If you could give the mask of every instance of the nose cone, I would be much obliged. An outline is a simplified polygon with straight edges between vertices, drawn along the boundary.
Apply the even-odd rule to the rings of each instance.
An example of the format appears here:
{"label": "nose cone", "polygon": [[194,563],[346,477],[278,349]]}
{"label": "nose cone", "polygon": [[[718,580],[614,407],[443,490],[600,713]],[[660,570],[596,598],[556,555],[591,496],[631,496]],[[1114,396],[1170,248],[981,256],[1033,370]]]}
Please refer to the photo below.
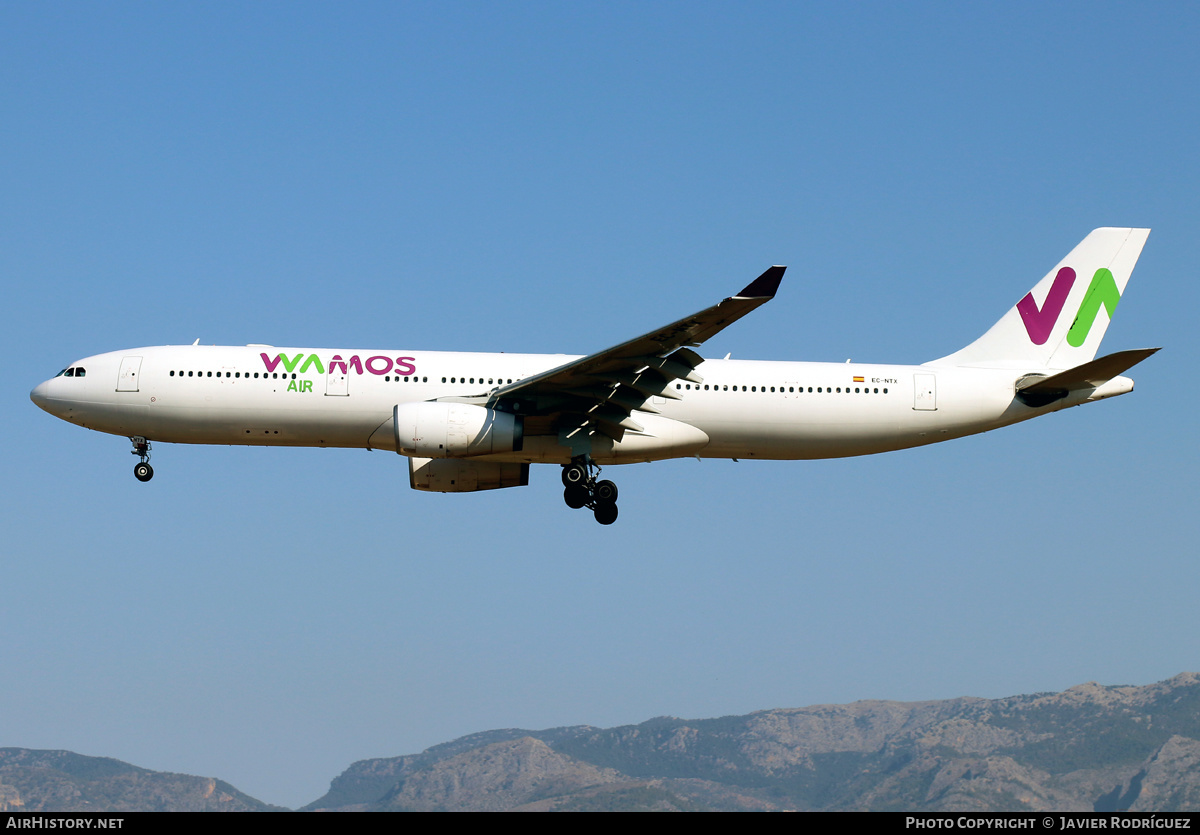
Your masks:
{"label": "nose cone", "polygon": [[34,404],[46,411],[51,412],[49,395],[50,381],[45,381],[34,388],[30,394],[30,398]]}

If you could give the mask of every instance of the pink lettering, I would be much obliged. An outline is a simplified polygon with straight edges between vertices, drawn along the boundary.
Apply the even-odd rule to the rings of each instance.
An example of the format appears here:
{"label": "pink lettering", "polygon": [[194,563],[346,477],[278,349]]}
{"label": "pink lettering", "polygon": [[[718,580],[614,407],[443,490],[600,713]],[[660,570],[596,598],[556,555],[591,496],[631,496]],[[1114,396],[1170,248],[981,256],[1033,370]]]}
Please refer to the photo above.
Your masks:
{"label": "pink lettering", "polygon": [[[392,361],[389,357],[383,356],[372,356],[366,360],[365,367],[371,373],[377,375],[383,375],[389,373],[392,368]],[[378,369],[372,364],[380,360],[384,365]]]}
{"label": "pink lettering", "polygon": [[400,357],[395,359],[395,370],[397,374],[404,375],[411,375],[415,373],[415,358],[411,357]]}
{"label": "pink lettering", "polygon": [[1035,345],[1042,345],[1047,341],[1057,321],[1076,278],[1076,272],[1071,267],[1064,267],[1057,273],[1040,311],[1030,292],[1016,305],[1031,340]]}
{"label": "pink lettering", "polygon": [[273,372],[280,362],[280,355],[276,355],[273,361],[265,353],[261,353],[260,355],[268,372]]}

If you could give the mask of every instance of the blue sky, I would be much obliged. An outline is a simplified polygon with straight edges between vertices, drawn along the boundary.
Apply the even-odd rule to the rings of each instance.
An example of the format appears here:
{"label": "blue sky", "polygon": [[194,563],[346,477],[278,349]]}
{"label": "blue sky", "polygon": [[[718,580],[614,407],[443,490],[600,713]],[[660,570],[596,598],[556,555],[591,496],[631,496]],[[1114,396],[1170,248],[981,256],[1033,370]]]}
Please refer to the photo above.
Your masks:
{"label": "blue sky", "polygon": [[[1187,370],[1196,360],[1200,10],[1193,4],[393,4],[8,4],[0,8],[0,271],[5,293],[0,341],[16,372],[4,401],[3,603],[0,607],[0,745],[70,749],[159,769],[217,776],[268,802],[303,805],[354,759],[411,753],[462,734],[497,727],[633,723],[661,714],[700,717],[867,698],[932,699],[1061,689],[1080,682],[1146,683],[1199,667],[1196,391]],[[156,446],[152,484],[134,481],[128,442],[58,422],[29,403],[28,390],[79,356],[143,345],[203,343],[582,353],[598,350],[714,303],[777,262],[790,267],[777,299],[705,345],[702,354],[752,359],[920,362],[952,352],[984,331],[1095,226],[1154,228],[1104,347],[1165,347],[1135,371],[1136,393],[973,439],[871,458],[803,463],[686,460],[608,469],[621,486],[621,520],[609,530],[563,507],[557,470],[535,467],[529,488],[453,497],[410,491],[404,460],[381,452]]]}

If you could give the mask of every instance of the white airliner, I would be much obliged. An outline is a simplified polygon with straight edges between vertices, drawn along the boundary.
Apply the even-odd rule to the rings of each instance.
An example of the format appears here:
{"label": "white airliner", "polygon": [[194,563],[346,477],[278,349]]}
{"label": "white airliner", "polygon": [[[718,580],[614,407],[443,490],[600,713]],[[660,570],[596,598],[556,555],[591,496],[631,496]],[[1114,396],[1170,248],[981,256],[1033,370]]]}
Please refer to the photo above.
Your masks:
{"label": "white airliner", "polygon": [[814,459],[862,455],[913,447],[982,432],[1132,390],[1134,381],[1119,375],[1159,349],[1125,351],[1094,359],[1101,341],[1149,233],[1148,229],[1104,228],[1095,230],[982,337],[954,354],[917,366],[701,359],[692,349],[775,296],[785,268],[772,266],[735,296],[663,328],[588,356],[439,352],[272,347],[162,346],[105,353],[79,360],[31,391],[33,403],[59,418],[102,432],[131,437],[138,480],[151,480],[150,442],[366,448],[394,451],[408,457],[411,487],[432,492],[466,492],[526,485],[531,462],[561,464],[565,501],[571,508],[590,507],[601,525],[615,522],[617,487],[597,477],[600,465],[682,458]]}

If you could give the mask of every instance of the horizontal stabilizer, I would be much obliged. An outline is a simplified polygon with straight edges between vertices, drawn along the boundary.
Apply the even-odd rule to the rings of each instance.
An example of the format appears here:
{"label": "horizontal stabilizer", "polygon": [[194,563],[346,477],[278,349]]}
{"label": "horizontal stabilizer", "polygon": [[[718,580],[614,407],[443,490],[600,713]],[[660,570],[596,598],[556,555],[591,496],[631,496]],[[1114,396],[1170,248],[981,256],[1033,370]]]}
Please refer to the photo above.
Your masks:
{"label": "horizontal stabilizer", "polygon": [[1115,377],[1157,352],[1160,348],[1127,350],[1111,354],[1049,377],[1029,379],[1027,383],[1018,385],[1018,390],[1030,392],[1095,388]]}
{"label": "horizontal stabilizer", "polygon": [[1048,377],[1029,376],[1017,382],[1017,396],[1027,405],[1035,407],[1046,405],[1062,398],[1072,391],[1098,388],[1160,350],[1159,348],[1120,351],[1097,359]]}

